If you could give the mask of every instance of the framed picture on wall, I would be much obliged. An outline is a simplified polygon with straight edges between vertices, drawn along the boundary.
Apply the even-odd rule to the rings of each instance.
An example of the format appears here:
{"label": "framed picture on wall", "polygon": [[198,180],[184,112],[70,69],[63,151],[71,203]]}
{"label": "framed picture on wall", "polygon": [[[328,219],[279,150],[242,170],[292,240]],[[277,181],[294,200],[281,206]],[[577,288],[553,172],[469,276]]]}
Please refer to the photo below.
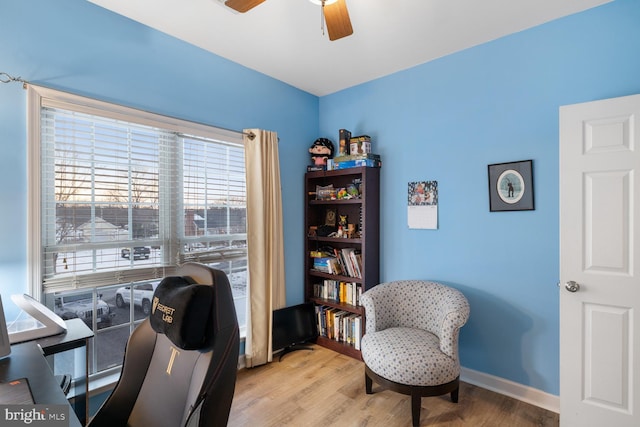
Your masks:
{"label": "framed picture on wall", "polygon": [[490,212],[505,211],[534,210],[534,200],[533,179],[532,160],[520,161],[488,165],[488,176]]}

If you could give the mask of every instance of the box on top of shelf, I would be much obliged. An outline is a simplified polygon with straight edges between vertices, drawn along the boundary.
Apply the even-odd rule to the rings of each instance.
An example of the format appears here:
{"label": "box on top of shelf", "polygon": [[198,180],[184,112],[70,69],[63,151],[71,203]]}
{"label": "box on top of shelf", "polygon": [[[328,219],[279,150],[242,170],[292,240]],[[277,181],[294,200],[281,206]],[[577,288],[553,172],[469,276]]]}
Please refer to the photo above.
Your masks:
{"label": "box on top of shelf", "polygon": [[359,167],[366,166],[364,167],[381,168],[381,161],[373,159],[359,159],[357,160],[351,160],[339,162],[333,162],[332,169],[336,170]]}
{"label": "box on top of shelf", "polygon": [[339,156],[348,155],[349,153],[351,136],[351,132],[345,129],[339,129],[339,145],[338,154]]}
{"label": "box on top of shelf", "polygon": [[380,168],[382,164],[380,155],[371,153],[367,153],[363,154],[355,154],[335,157],[328,162],[327,166],[327,170],[338,170],[364,166],[365,167],[369,167]]}
{"label": "box on top of shelf", "polygon": [[366,153],[364,154],[356,154],[341,156],[337,156],[333,158],[334,163],[335,162],[341,162],[355,160],[371,159],[380,161],[382,157],[378,154],[370,153]]}
{"label": "box on top of shelf", "polygon": [[358,136],[350,138],[350,149],[349,154],[353,155],[356,154],[362,154],[371,153],[371,140],[370,136],[366,135],[362,135]]}

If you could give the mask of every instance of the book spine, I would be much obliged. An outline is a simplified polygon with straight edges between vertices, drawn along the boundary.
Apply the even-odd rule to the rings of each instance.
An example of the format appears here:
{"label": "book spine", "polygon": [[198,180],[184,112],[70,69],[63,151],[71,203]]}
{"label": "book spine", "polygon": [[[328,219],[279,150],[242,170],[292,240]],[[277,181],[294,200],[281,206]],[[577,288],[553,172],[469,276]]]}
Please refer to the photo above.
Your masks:
{"label": "book spine", "polygon": [[379,168],[383,165],[380,160],[368,159],[363,159],[359,160],[352,160],[340,162],[335,162],[334,160],[333,169],[336,170],[345,169],[365,166],[366,167]]}
{"label": "book spine", "polygon": [[347,161],[362,160],[375,160],[380,161],[381,159],[380,155],[371,153],[365,153],[361,154],[358,154],[341,156],[337,156],[333,158],[333,162],[338,163]]}
{"label": "book spine", "polygon": [[356,350],[360,350],[361,337],[362,325],[362,320],[361,316],[357,316],[354,320],[354,346]]}

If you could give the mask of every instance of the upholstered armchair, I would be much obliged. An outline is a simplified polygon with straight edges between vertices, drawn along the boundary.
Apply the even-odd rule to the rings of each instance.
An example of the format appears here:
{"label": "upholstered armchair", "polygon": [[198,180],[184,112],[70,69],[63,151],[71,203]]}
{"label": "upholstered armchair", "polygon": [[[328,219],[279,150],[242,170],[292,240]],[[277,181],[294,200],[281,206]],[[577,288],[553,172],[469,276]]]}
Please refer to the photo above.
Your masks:
{"label": "upholstered armchair", "polygon": [[470,310],[468,302],[464,295],[456,289],[437,283],[417,280],[407,280],[379,284],[362,294],[361,302],[365,309],[366,330],[361,343],[361,351],[365,366],[365,384],[367,394],[371,394],[373,381],[385,388],[411,396],[412,420],[414,426],[418,426],[420,421],[421,396],[435,396],[450,393],[453,403],[458,402],[460,366],[458,354],[458,342],[459,330],[468,320]]}

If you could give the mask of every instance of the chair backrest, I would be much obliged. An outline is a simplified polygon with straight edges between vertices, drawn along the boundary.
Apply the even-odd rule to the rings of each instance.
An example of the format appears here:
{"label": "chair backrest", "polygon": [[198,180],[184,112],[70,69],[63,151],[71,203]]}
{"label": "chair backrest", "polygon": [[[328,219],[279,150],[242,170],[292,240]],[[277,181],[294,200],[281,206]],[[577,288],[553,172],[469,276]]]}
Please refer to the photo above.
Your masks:
{"label": "chair backrest", "polygon": [[455,289],[439,283],[420,280],[401,280],[380,284],[366,291],[361,298],[361,302],[365,309],[366,323],[365,333],[395,327],[407,327],[423,329],[435,334],[440,340],[442,351],[453,357],[457,357],[457,336],[459,328],[465,324],[469,315],[469,303],[462,293]]}
{"label": "chair backrest", "polygon": [[[165,426],[169,427],[188,426],[226,426],[235,387],[239,347],[239,333],[234,304],[227,276],[221,271],[200,264],[188,263],[181,268],[178,277],[165,278],[154,294],[151,316],[135,329],[127,344],[120,381],[90,423],[91,427],[112,426]],[[194,334],[198,329],[202,333]]]}

